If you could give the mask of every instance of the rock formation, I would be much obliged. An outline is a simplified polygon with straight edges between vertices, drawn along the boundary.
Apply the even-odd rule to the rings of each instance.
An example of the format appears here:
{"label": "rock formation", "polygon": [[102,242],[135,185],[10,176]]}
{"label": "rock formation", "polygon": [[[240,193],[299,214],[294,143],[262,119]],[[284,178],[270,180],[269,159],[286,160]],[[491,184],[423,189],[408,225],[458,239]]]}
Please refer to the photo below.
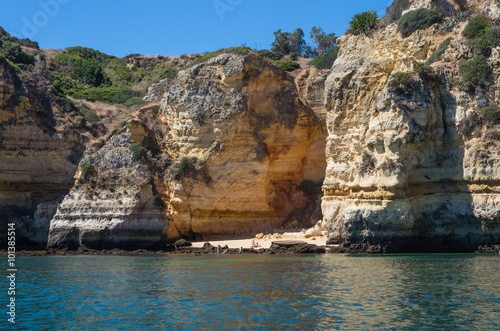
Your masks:
{"label": "rock formation", "polygon": [[[24,244],[45,246],[50,220],[55,212],[55,208],[72,186],[74,174],[83,149],[80,137],[67,123],[65,127],[57,125],[58,120],[54,114],[52,106],[53,88],[47,77],[42,74],[35,72],[23,83],[14,68],[4,59],[0,57],[0,220],[0,229],[4,234],[8,222],[16,222],[18,247]],[[0,244],[4,244],[5,236],[0,236]]]}
{"label": "rock formation", "polygon": [[[321,182],[324,177],[324,138],[319,119],[310,108],[304,106],[299,100],[293,79],[279,67],[254,54],[245,55],[223,54],[183,72],[162,101],[161,109],[162,119],[170,129],[167,139],[169,153],[178,161],[186,156],[199,165],[193,174],[171,182],[172,194],[170,201],[172,217],[169,237],[186,236],[206,239],[252,235],[281,227],[290,215],[310,203],[309,198],[298,188],[303,181]],[[302,222],[317,221],[304,215]]]}
{"label": "rock formation", "polygon": [[[340,54],[331,69],[306,68],[294,78],[263,56],[245,49],[229,49],[184,71],[153,86],[145,99],[154,102],[136,112],[104,139],[104,129],[92,139],[102,138],[91,147],[72,119],[54,103],[56,95],[48,75],[36,70],[23,79],[7,61],[0,59],[0,232],[7,222],[16,222],[21,241],[54,247],[131,248],[158,247],[178,239],[203,240],[252,236],[289,227],[309,227],[322,218],[321,225],[327,227],[330,243],[343,245],[338,250],[381,252],[428,251],[470,251],[500,243],[500,90],[496,84],[500,77],[500,47],[467,39],[461,33],[472,17],[482,13],[492,22],[500,17],[498,2],[490,0],[419,0],[394,3],[377,29],[368,34],[346,35],[339,39]],[[402,37],[396,26],[401,15],[422,7],[440,10],[446,20]],[[464,80],[463,69],[474,57],[485,69],[488,81],[471,83]],[[491,36],[500,40],[500,28],[496,27]],[[438,48],[443,52],[425,65]],[[150,57],[133,61],[161,61]],[[478,59],[478,50],[488,53]],[[319,206],[321,184],[324,194]]]}
{"label": "rock formation", "polygon": [[[499,92],[496,85],[488,86],[487,91],[466,92],[460,82],[459,63],[472,57],[470,45],[460,34],[466,23],[459,22],[451,33],[444,31],[440,24],[418,31],[403,39],[396,29],[398,24],[392,24],[367,36],[344,36],[340,41],[340,53],[326,82],[325,101],[328,112],[327,166],[322,207],[325,219],[329,224],[330,243],[345,243],[357,248],[361,245],[380,245],[383,251],[462,251],[475,250],[479,245],[499,243],[500,239],[500,141],[498,137],[498,126],[478,125],[471,134],[466,133],[467,118],[477,114],[481,107],[496,104]],[[440,74],[439,79],[413,74],[411,88],[402,90],[388,84],[396,72],[412,72],[415,61],[425,61],[448,36],[453,39],[441,60],[431,65]],[[469,1],[468,5],[476,4],[476,9],[495,19],[499,8],[493,1]],[[493,68],[496,83],[499,77],[498,62],[499,48],[495,48],[488,62]],[[435,2],[429,1],[414,1],[410,10]]]}
{"label": "rock formation", "polygon": [[158,195],[160,187],[155,185],[154,177],[149,163],[142,160],[145,156],[140,153],[140,146],[136,141],[135,145],[139,152],[134,152],[134,143],[131,139],[132,133],[113,136],[109,143],[93,155],[86,155],[80,162],[80,169],[75,187],[66,196],[60,205],[50,225],[49,247],[60,247],[77,248],[82,245],[93,248],[149,248],[161,245],[165,241],[165,237],[168,230],[168,222],[165,205]]}
{"label": "rock formation", "polygon": [[[82,244],[92,247],[136,247],[184,238],[201,240],[254,235],[260,232],[272,231],[294,221],[296,225],[314,224],[321,215],[314,186],[322,183],[325,169],[324,142],[325,133],[317,116],[299,100],[294,80],[279,67],[257,55],[223,54],[182,72],[165,96],[159,109],[153,105],[148,116],[139,116],[126,125],[127,136],[116,136],[98,152],[84,157],[80,163],[81,171],[85,162],[92,165],[96,173],[91,180],[80,174],[77,183],[61,204],[51,224],[49,246],[77,247]],[[128,147],[134,140],[155,154],[163,154],[162,158],[167,160],[164,166],[151,169],[152,155],[134,163]],[[304,183],[312,185],[312,189],[304,189]]]}

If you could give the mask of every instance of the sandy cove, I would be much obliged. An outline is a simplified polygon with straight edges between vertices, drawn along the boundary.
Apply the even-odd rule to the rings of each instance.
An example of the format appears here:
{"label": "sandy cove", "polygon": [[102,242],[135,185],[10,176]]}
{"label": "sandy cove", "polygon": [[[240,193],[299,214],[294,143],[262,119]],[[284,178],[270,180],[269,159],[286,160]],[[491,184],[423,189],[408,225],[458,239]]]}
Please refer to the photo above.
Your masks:
{"label": "sandy cove", "polygon": [[262,249],[269,249],[273,241],[288,240],[298,240],[303,241],[309,244],[314,244],[320,246],[326,245],[327,237],[325,236],[317,236],[306,238],[303,232],[292,232],[290,233],[279,234],[269,235],[264,236],[261,238],[257,237],[246,239],[224,240],[213,241],[204,241],[194,242],[192,247],[201,248],[207,242],[209,242],[213,246],[219,246],[223,247],[227,245],[230,248],[252,248],[252,241],[254,241],[260,245]]}

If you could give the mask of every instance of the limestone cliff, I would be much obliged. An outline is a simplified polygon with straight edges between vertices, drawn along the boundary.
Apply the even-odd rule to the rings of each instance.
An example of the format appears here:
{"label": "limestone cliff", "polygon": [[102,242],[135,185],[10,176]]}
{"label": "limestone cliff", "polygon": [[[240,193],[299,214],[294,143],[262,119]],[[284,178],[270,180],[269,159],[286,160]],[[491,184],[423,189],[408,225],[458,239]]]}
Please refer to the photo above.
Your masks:
{"label": "limestone cliff", "polygon": [[[340,41],[340,53],[326,82],[325,101],[328,114],[327,166],[322,207],[325,220],[329,225],[330,242],[347,244],[354,251],[368,245],[379,245],[382,251],[464,251],[476,249],[480,245],[490,245],[500,242],[500,141],[498,137],[499,126],[489,124],[478,115],[482,107],[496,105],[498,101],[499,55],[500,48],[494,48],[487,62],[492,67],[494,78],[487,87],[465,90],[459,71],[461,64],[472,57],[471,43],[460,34],[467,22],[457,21],[449,33],[439,24],[414,32],[408,38],[402,38],[395,23],[376,31],[370,36],[344,36]],[[410,74],[411,84],[405,89],[395,83],[389,84],[397,72],[413,73],[415,60],[424,62],[446,38],[453,38],[440,60],[431,65],[440,76]],[[441,2],[437,1],[413,1],[410,10],[438,4],[445,5],[448,12],[464,10],[474,5],[477,11],[469,11],[469,15],[482,13],[495,20],[498,16],[498,7],[494,1]],[[471,117],[477,116],[478,120],[470,128]]]}
{"label": "limestone cliff", "polygon": [[[0,220],[0,231],[4,232],[7,222],[16,222],[18,244],[39,244],[43,247],[46,243],[50,220],[55,212],[55,206],[71,188],[78,161],[83,150],[82,143],[79,134],[68,125],[64,128],[58,127],[52,105],[53,86],[44,74],[36,71],[23,80],[12,66],[4,59],[0,57]],[[4,244],[5,236],[1,235],[0,244]]]}
{"label": "limestone cliff", "polygon": [[146,156],[141,154],[141,148],[137,142],[133,146],[132,133],[116,135],[101,149],[93,155],[86,155],[80,162],[80,169],[75,187],[64,198],[51,222],[48,244],[49,247],[60,247],[77,248],[82,245],[94,248],[148,248],[160,245],[165,241],[168,225],[165,205],[158,196],[161,186],[155,185],[150,162],[145,161]]}
{"label": "limestone cliff", "polygon": [[[273,231],[286,225],[305,226],[313,224],[322,217],[316,188],[323,182],[326,164],[324,153],[325,132],[317,115],[300,101],[293,78],[276,65],[258,55],[251,53],[246,55],[238,54],[222,54],[182,72],[165,95],[159,107],[154,105],[143,108],[125,127],[121,135],[115,136],[98,152],[85,156],[80,163],[80,172],[75,186],[60,205],[51,223],[49,245],[53,247],[63,246],[73,248],[83,245],[99,248],[120,246],[124,248],[154,246],[180,238],[205,239],[251,236],[261,232]],[[127,149],[136,142],[149,151],[142,160],[133,160],[133,153]],[[85,172],[90,167],[96,172],[90,177]]]}
{"label": "limestone cliff", "polygon": [[[180,74],[177,81],[163,99],[161,107],[162,119],[170,129],[167,139],[169,153],[178,161],[183,157],[189,157],[198,167],[190,176],[183,176],[169,183],[172,194],[170,198],[172,220],[169,237],[186,236],[204,239],[250,235],[279,228],[296,213],[311,204],[310,198],[299,187],[304,181],[321,182],[324,177],[324,136],[319,119],[312,110],[300,103],[293,79],[279,67],[255,54],[243,55],[223,54]],[[297,220],[302,224],[315,220],[313,214]]]}
{"label": "limestone cliff", "polygon": [[[500,75],[500,11],[496,0],[418,0],[394,2],[378,28],[367,35],[347,35],[339,39],[340,54],[330,70],[309,68],[290,76],[278,66],[255,52],[242,49],[219,51],[211,58],[154,85],[145,99],[154,102],[127,117],[107,138],[102,138],[83,153],[88,139],[54,102],[55,92],[47,74],[34,71],[24,78],[6,62],[0,59],[0,226],[14,220],[27,243],[47,243],[51,247],[75,247],[112,248],[161,247],[165,242],[181,238],[204,240],[249,236],[286,227],[306,227],[321,218],[328,226],[330,243],[342,243],[352,251],[470,251],[482,246],[500,243],[500,91],[497,85]],[[415,31],[404,38],[396,28],[401,15],[422,7],[437,10],[445,16],[443,22]],[[486,40],[466,39],[461,32],[475,15],[486,15],[492,28]],[[464,78],[464,67],[479,64],[484,76]],[[321,184],[324,194],[318,210]],[[94,139],[105,134],[104,128]]]}

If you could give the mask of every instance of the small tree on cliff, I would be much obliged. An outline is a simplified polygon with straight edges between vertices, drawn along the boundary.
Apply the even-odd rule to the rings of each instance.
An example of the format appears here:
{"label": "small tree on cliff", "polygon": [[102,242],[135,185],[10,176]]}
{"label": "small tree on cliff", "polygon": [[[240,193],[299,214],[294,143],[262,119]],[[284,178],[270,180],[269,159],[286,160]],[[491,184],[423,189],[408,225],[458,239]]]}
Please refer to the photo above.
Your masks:
{"label": "small tree on cliff", "polygon": [[334,33],[326,34],[321,27],[313,26],[310,33],[310,37],[316,46],[314,52],[316,56],[320,56],[329,50],[336,46],[337,38]]}
{"label": "small tree on cliff", "polygon": [[304,33],[302,29],[298,28],[292,33],[288,32],[284,32],[280,29],[274,32],[275,39],[270,46],[272,46],[271,51],[276,52],[280,52],[286,55],[293,53],[297,53],[298,55],[302,55],[306,52],[308,48],[304,39]]}

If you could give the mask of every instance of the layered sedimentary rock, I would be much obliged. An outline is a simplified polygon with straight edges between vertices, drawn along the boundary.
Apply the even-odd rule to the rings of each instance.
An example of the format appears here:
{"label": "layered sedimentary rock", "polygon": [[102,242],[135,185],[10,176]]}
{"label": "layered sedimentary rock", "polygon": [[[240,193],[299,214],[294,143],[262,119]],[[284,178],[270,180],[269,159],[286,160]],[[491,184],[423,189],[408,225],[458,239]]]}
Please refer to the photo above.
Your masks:
{"label": "layered sedimentary rock", "polygon": [[[272,231],[289,223],[299,226],[313,224],[322,217],[314,186],[321,185],[326,165],[324,153],[324,132],[319,117],[299,100],[294,80],[279,67],[257,55],[223,54],[180,73],[178,79],[165,95],[159,109],[155,106],[145,107],[125,127],[126,134],[113,137],[100,151],[82,158],[75,186],[59,206],[50,226],[49,246],[75,248],[82,245],[98,248],[109,247],[131,248],[157,245],[180,238],[207,239],[254,235],[261,232]],[[129,148],[135,141],[150,151],[140,160],[135,160]],[[92,176],[87,171],[91,164]]]}
{"label": "layered sedimentary rock", "polygon": [[[168,229],[168,222],[165,205],[158,195],[161,188],[155,184],[154,176],[149,163],[143,160],[144,155],[135,154],[130,147],[133,143],[131,133],[114,136],[101,150],[94,154],[84,156],[80,163],[80,169],[75,187],[65,196],[50,224],[50,234],[48,242],[48,247],[60,247],[77,248],[83,245],[97,249],[118,247],[128,249],[160,246],[164,243]],[[140,137],[140,132],[135,134]]]}
{"label": "layered sedimentary rock", "polygon": [[[178,161],[185,157],[191,158],[193,171],[170,182],[171,192],[169,204],[172,220],[170,227],[169,238],[183,236],[206,239],[252,235],[281,227],[289,216],[310,204],[310,199],[298,188],[303,181],[321,182],[324,177],[324,136],[319,119],[312,110],[300,103],[293,79],[277,66],[255,54],[243,55],[223,54],[183,72],[162,101],[161,109],[162,119],[170,129],[167,139],[169,153]],[[300,219],[303,223],[310,221],[305,217]]]}
{"label": "layered sedimentary rock", "polygon": [[[458,23],[451,33],[445,32],[439,23],[425,30],[420,30],[403,39],[393,24],[368,36],[348,36],[341,38],[339,55],[326,82],[325,101],[328,112],[327,166],[322,207],[325,221],[329,223],[330,242],[350,244],[353,248],[378,244],[384,251],[415,251],[472,250],[481,245],[490,245],[500,242],[500,143],[498,137],[499,126],[489,126],[479,121],[473,129],[463,130],[470,122],[470,116],[477,116],[481,107],[496,104],[499,92],[495,85],[487,86],[486,93],[466,91],[460,84],[459,62],[472,58],[471,46],[460,34],[466,23]],[[440,75],[439,79],[413,74],[411,89],[402,90],[388,84],[395,72],[412,72],[415,60],[424,61],[434,52],[439,44],[448,37],[454,38],[440,61],[431,65]],[[468,5],[476,5],[476,9],[495,19],[498,15],[497,5],[489,1],[469,1]],[[492,66],[496,83],[499,79],[498,60],[499,48],[495,48],[487,63]],[[415,1],[411,9],[429,5],[433,1]]]}
{"label": "layered sedimentary rock", "polygon": [[[75,131],[57,129],[51,104],[53,88],[47,77],[40,74],[32,74],[32,78],[23,83],[14,69],[4,59],[0,59],[0,220],[0,231],[2,231],[8,222],[16,222],[18,244],[46,244],[49,223],[55,211],[54,207],[71,188],[78,161],[83,150],[79,135]],[[5,236],[1,235],[0,244],[4,244]]]}
{"label": "layered sedimentary rock", "polygon": [[317,69],[313,67],[310,67],[305,69],[299,74],[295,80],[299,97],[303,104],[311,108],[325,126],[326,131],[326,120],[327,114],[324,100],[325,96],[324,94],[325,90],[325,82],[331,71],[330,69]]}

